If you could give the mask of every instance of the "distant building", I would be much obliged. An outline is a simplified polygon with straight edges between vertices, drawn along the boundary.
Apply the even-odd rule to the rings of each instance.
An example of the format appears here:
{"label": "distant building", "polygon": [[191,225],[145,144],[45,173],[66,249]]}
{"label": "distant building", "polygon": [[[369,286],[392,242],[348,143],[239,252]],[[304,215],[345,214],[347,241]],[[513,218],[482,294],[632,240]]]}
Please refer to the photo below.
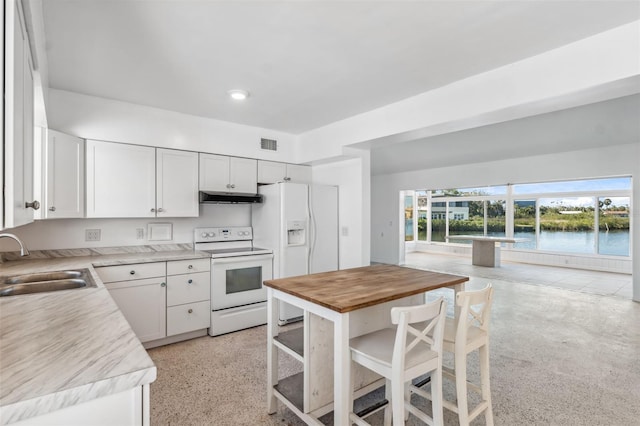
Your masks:
{"label": "distant building", "polygon": [[[450,220],[469,220],[469,209],[467,201],[457,201],[455,202],[449,202],[449,209],[448,214]],[[445,220],[447,215],[446,203],[442,202],[432,202],[431,218],[434,220]],[[419,216],[420,217],[426,218],[426,208],[420,207],[421,212]]]}
{"label": "distant building", "polygon": [[606,210],[602,211],[602,216],[610,216],[615,217],[628,218],[629,216],[629,211],[619,210]]}

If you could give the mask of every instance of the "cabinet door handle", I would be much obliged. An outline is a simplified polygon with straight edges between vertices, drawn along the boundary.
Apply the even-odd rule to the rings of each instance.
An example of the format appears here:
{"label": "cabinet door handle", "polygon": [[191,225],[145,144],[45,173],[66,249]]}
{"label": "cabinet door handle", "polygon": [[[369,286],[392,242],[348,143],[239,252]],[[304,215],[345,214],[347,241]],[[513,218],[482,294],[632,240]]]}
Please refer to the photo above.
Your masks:
{"label": "cabinet door handle", "polygon": [[158,207],[157,212],[163,212],[166,211],[162,208],[159,208]]}
{"label": "cabinet door handle", "polygon": [[291,178],[289,177],[284,177],[284,181],[286,182],[291,181]]}
{"label": "cabinet door handle", "polygon": [[155,208],[151,208],[150,212],[151,211],[152,212],[156,212],[156,209]]}
{"label": "cabinet door handle", "polygon": [[193,282],[192,278],[191,280],[190,278],[188,281],[188,284],[192,284]]}
{"label": "cabinet door handle", "polygon": [[130,275],[135,275],[135,270],[131,270],[130,273]]}
{"label": "cabinet door handle", "polygon": [[161,287],[166,287],[166,283],[164,282],[162,282],[161,285]]}
{"label": "cabinet door handle", "polygon": [[228,184],[227,183],[226,188],[231,188],[231,186],[232,185]]}
{"label": "cabinet door handle", "polygon": [[189,309],[188,312],[189,314],[193,313],[193,309]]}
{"label": "cabinet door handle", "polygon": [[193,265],[188,265],[188,269],[193,269]]}
{"label": "cabinet door handle", "polygon": [[231,188],[235,188],[235,184],[231,184],[230,186]]}
{"label": "cabinet door handle", "polygon": [[55,212],[56,211],[56,207],[55,206],[51,206],[48,210],[52,212]]}
{"label": "cabinet door handle", "polygon": [[35,210],[39,210],[40,206],[40,202],[36,200],[35,200],[31,202],[25,202],[25,208],[32,208]]}

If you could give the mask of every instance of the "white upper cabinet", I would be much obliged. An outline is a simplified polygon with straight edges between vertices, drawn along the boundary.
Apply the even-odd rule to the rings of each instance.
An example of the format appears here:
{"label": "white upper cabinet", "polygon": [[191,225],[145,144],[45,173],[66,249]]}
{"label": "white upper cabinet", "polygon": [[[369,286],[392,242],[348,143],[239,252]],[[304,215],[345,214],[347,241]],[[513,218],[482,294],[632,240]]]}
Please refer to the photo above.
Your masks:
{"label": "white upper cabinet", "polygon": [[311,166],[306,166],[259,160],[258,163],[258,183],[265,184],[271,184],[279,182],[311,183]]}
{"label": "white upper cabinet", "polygon": [[5,1],[4,43],[5,47],[4,58],[4,110],[4,173],[2,177],[4,181],[3,214],[2,227],[9,228],[26,224],[34,221],[34,210],[38,209],[40,203],[33,199],[33,155],[34,133],[34,73],[31,54],[21,2],[17,0]]}
{"label": "white upper cabinet", "polygon": [[285,180],[297,183],[302,183],[311,184],[311,167],[302,165],[290,164],[286,165],[287,172]]}
{"label": "white upper cabinet", "polygon": [[257,160],[244,158],[230,157],[230,176],[229,180],[231,187],[231,192],[257,194]]}
{"label": "white upper cabinet", "polygon": [[199,153],[199,189],[201,190],[217,192],[229,192],[229,157],[218,155]]}
{"label": "white upper cabinet", "polygon": [[43,217],[48,219],[57,218],[75,218],[84,217],[84,164],[85,156],[83,139],[53,130],[47,130],[47,136],[44,144],[43,155],[45,167],[44,174],[46,176],[44,198]]}
{"label": "white upper cabinet", "polygon": [[87,184],[86,193],[87,217],[99,218],[134,217],[155,217],[156,203],[156,175],[155,148],[142,146],[87,140],[86,145],[86,162]]}
{"label": "white upper cabinet", "polygon": [[183,151],[157,148],[156,170],[157,211],[157,217],[197,217],[199,213],[198,184],[198,153]]}
{"label": "white upper cabinet", "polygon": [[242,158],[200,153],[200,178],[199,182],[200,190],[215,192],[240,193],[246,193],[253,194],[257,193],[257,160],[253,159]]}
{"label": "white upper cabinet", "polygon": [[199,213],[198,186],[198,153],[192,152],[99,141],[87,140],[86,147],[87,217],[115,218],[120,217],[197,217]]}
{"label": "white upper cabinet", "polygon": [[265,184],[271,184],[279,182],[283,182],[286,176],[286,163],[282,163],[269,161],[258,160],[258,183]]}

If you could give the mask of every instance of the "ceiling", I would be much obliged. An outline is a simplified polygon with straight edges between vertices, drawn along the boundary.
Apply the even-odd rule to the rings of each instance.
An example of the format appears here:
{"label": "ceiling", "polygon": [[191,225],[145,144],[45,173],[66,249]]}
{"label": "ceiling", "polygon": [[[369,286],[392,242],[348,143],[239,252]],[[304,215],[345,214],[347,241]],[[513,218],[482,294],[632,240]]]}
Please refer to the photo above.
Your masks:
{"label": "ceiling", "polygon": [[371,150],[371,174],[376,175],[485,162],[552,153],[632,143],[640,142],[640,95],[633,95],[611,100],[476,128],[421,139]]}
{"label": "ceiling", "polygon": [[[45,0],[43,4],[49,87],[211,118],[298,134],[549,50],[640,18],[640,7],[638,1],[409,1],[253,1]],[[251,97],[241,104],[226,98],[226,91],[239,88],[250,91]],[[374,155],[395,155],[395,148]]]}

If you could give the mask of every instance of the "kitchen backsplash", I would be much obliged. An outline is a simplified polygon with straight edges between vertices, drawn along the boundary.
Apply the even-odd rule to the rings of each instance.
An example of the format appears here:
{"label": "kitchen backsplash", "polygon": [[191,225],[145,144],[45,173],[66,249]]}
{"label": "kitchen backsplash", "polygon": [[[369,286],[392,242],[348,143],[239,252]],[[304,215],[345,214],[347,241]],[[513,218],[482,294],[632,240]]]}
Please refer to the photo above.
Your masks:
{"label": "kitchen backsplash", "polygon": [[[196,218],[183,218],[107,219],[62,219],[42,220],[23,226],[1,231],[15,234],[22,240],[30,251],[90,250],[101,250],[114,247],[142,247],[172,244],[193,244],[193,229],[197,227],[236,226],[251,226],[251,206],[241,204],[219,205],[200,205],[200,216]],[[149,224],[169,222],[172,226],[171,240],[157,241],[149,240]],[[0,242],[0,252],[16,252],[19,248],[16,242],[4,237]],[[99,241],[86,241],[87,230],[99,230],[100,237]]]}

